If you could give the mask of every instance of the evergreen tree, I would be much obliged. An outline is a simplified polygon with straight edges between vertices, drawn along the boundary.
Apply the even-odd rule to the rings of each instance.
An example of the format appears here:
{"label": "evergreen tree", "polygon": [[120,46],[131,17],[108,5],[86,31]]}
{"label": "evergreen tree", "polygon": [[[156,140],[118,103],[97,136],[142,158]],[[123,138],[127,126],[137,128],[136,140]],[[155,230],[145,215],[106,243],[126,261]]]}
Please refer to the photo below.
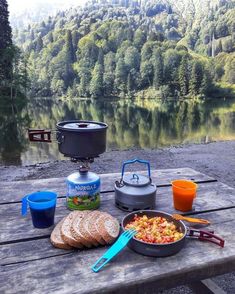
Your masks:
{"label": "evergreen tree", "polygon": [[104,72],[103,79],[104,92],[105,96],[109,96],[113,94],[114,86],[114,74],[111,72]]}
{"label": "evergreen tree", "polygon": [[190,94],[195,95],[193,96],[200,94],[201,90],[202,83],[203,77],[203,69],[201,63],[198,61],[193,61],[193,63],[191,73],[189,89],[190,89]]}
{"label": "evergreen tree", "polygon": [[233,56],[229,63],[227,63],[224,69],[225,69],[225,81],[229,82],[227,83],[235,84],[235,56]]}
{"label": "evergreen tree", "polygon": [[105,55],[104,60],[104,73],[103,77],[104,93],[106,96],[112,95],[114,88],[115,69],[115,55],[113,52],[109,52],[109,53]]}
{"label": "evergreen tree", "polygon": [[8,18],[9,16],[7,0],[0,0],[0,83],[7,80],[10,80],[12,75],[12,66],[13,52],[11,48],[12,46],[12,33]]}
{"label": "evergreen tree", "polygon": [[141,62],[148,61],[149,61],[152,56],[153,46],[153,42],[151,42],[147,41],[143,46],[141,50]]}
{"label": "evergreen tree", "polygon": [[200,94],[207,95],[211,87],[212,83],[212,79],[210,74],[208,70],[204,70],[203,72],[203,76],[200,89]]}
{"label": "evergreen tree", "polygon": [[0,0],[0,50],[5,49],[10,46],[12,45],[12,31],[9,23],[8,16],[9,18],[8,5],[6,0]]}
{"label": "evergreen tree", "polygon": [[141,48],[145,42],[146,40],[146,33],[141,30],[142,29],[137,29],[134,34],[134,44],[137,48]]}
{"label": "evergreen tree", "polygon": [[80,35],[76,30],[73,30],[72,33],[72,40],[75,56],[75,62],[77,58],[76,57],[76,52],[78,47],[78,43],[81,36]]}
{"label": "evergreen tree", "polygon": [[140,72],[141,78],[141,86],[145,88],[146,87],[148,87],[152,85],[153,75],[153,67],[151,61],[144,61],[146,62],[141,62]]}
{"label": "evergreen tree", "polygon": [[137,72],[133,69],[128,73],[127,80],[127,93],[130,94],[131,94],[133,90],[137,90],[136,84],[137,80],[136,78],[137,74]]}
{"label": "evergreen tree", "polygon": [[9,17],[7,1],[5,0],[0,0],[0,91],[1,95],[6,95],[7,97],[11,97],[11,101],[19,95],[23,97],[22,93],[26,91],[27,79],[26,64],[21,55],[20,49],[12,44],[12,34],[11,29],[8,18]]}
{"label": "evergreen tree", "polygon": [[69,64],[73,63],[75,60],[75,55],[72,39],[71,31],[69,29],[66,34],[66,41],[65,46],[66,54],[66,58],[67,58],[66,62]]}
{"label": "evergreen tree", "polygon": [[80,81],[78,89],[79,95],[83,97],[89,97],[90,95],[90,86],[91,76],[91,72],[89,68],[89,62],[88,64],[85,60],[81,65],[78,70],[79,81]]}
{"label": "evergreen tree", "polygon": [[139,70],[140,62],[140,56],[138,50],[134,47],[132,46],[128,48],[127,49],[125,53],[124,60],[128,70],[130,71],[132,69]]}
{"label": "evergreen tree", "polygon": [[92,77],[90,85],[90,94],[94,97],[98,97],[103,95],[103,66],[98,62],[97,62],[92,73]]}
{"label": "evergreen tree", "polygon": [[48,39],[50,43],[53,43],[54,41],[53,35],[51,31],[50,32],[48,35]]}
{"label": "evergreen tree", "polygon": [[160,48],[158,48],[154,51],[153,56],[153,63],[154,71],[153,82],[153,86],[157,89],[159,89],[160,86],[163,85],[164,78],[163,77],[164,66],[163,61],[162,52]]}
{"label": "evergreen tree", "polygon": [[117,62],[115,73],[115,88],[117,91],[118,92],[125,92],[126,90],[126,77],[127,79],[126,73],[127,73],[125,64],[123,58],[119,58]]}
{"label": "evergreen tree", "polygon": [[88,97],[90,94],[89,90],[90,80],[90,75],[91,77],[90,71],[84,68],[83,71],[80,76],[79,93],[80,96],[84,97]]}
{"label": "evergreen tree", "polygon": [[30,38],[31,41],[34,41],[35,37],[34,31],[35,30],[31,29],[29,38]]}
{"label": "evergreen tree", "polygon": [[104,64],[104,54],[102,48],[99,48],[98,61],[99,64],[103,66]]}
{"label": "evergreen tree", "polygon": [[176,88],[177,88],[178,84],[178,80],[177,82],[178,76],[178,72],[181,60],[182,55],[181,54],[178,50],[172,49],[167,49],[164,55],[164,82],[170,84]]}
{"label": "evergreen tree", "polygon": [[188,94],[189,86],[189,73],[188,60],[188,56],[186,55],[184,55],[180,63],[179,70],[179,77],[180,93],[184,96]]}
{"label": "evergreen tree", "polygon": [[63,74],[63,78],[65,85],[66,88],[72,85],[74,78],[74,71],[72,65],[75,59],[75,55],[73,46],[72,39],[71,31],[69,30],[68,29],[66,36],[64,52],[65,60],[64,59],[65,65],[65,69]]}
{"label": "evergreen tree", "polygon": [[38,53],[42,50],[43,46],[43,41],[41,36],[39,36],[36,43],[36,48],[35,49],[37,53],[38,51]]}
{"label": "evergreen tree", "polygon": [[221,39],[220,39],[216,48],[216,54],[218,54],[222,52],[223,51]]}

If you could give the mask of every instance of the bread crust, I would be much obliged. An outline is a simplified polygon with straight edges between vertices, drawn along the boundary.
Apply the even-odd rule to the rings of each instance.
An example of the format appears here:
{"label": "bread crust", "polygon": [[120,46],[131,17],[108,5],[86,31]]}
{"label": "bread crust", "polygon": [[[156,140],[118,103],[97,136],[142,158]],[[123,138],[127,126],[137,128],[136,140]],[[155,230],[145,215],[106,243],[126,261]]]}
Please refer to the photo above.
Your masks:
{"label": "bread crust", "polygon": [[94,246],[97,246],[101,244],[91,232],[92,228],[95,226],[95,222],[98,217],[101,213],[102,212],[96,211],[92,211],[88,216],[88,217],[83,219],[80,224],[80,230],[82,234],[86,239],[89,242]]}
{"label": "bread crust", "polygon": [[81,249],[83,248],[83,244],[82,244],[73,237],[71,232],[71,228],[73,220],[81,214],[81,212],[79,211],[74,211],[70,213],[64,220],[61,227],[61,236],[65,243],[69,244],[71,246],[76,248]]}
{"label": "bread crust", "polygon": [[92,243],[87,240],[80,231],[80,226],[81,228],[80,222],[89,215],[90,211],[81,211],[81,213],[80,217],[77,217],[73,220],[71,228],[71,231],[73,238],[83,245],[89,248],[92,247]]}
{"label": "bread crust", "polygon": [[[99,233],[105,241],[108,244],[112,244],[116,239],[119,233],[120,229],[119,222],[114,218],[110,215],[105,215],[100,218],[100,226],[97,226]],[[110,235],[106,227],[106,222],[108,222],[112,224],[116,230],[116,232],[115,236]]]}
{"label": "bread crust", "polygon": [[69,244],[65,243],[61,236],[61,227],[65,219],[64,217],[61,221],[59,221],[53,230],[50,237],[50,240],[53,246],[57,248],[64,249],[72,249],[72,248]]}
{"label": "bread crust", "polygon": [[99,214],[97,216],[93,217],[92,218],[88,225],[88,230],[91,235],[95,238],[98,243],[102,245],[106,245],[106,243],[105,241],[100,234],[97,228],[97,226],[100,226],[100,221],[102,216],[107,215],[109,215],[104,212],[99,212]]}

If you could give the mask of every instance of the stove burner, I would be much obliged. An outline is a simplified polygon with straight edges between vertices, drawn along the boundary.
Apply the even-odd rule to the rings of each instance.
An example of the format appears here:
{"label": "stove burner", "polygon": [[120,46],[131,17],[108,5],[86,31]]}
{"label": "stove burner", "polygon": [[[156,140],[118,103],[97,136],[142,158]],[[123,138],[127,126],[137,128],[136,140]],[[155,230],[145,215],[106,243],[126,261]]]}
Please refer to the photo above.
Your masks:
{"label": "stove burner", "polygon": [[77,163],[81,164],[79,166],[79,172],[84,173],[88,172],[90,168],[90,164],[94,162],[94,158],[71,158],[71,162]]}

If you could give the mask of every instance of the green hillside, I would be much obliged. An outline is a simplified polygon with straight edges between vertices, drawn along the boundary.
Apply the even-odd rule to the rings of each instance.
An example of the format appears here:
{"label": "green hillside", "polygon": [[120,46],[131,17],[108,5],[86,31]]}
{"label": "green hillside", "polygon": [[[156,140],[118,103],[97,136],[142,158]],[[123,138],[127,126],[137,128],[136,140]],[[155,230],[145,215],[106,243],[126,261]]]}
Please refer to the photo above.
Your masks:
{"label": "green hillside", "polygon": [[210,1],[188,0],[173,1],[169,0],[151,1],[120,1],[116,0],[108,1],[103,0],[90,3],[83,9],[71,9],[65,12],[61,12],[37,25],[29,25],[27,29],[22,31],[18,30],[14,31],[15,42],[24,50],[28,60],[29,77],[31,81],[30,94],[34,96],[77,96],[81,97],[122,96],[154,97],[159,96],[165,98],[169,96],[219,96],[234,93],[235,73],[235,1]]}

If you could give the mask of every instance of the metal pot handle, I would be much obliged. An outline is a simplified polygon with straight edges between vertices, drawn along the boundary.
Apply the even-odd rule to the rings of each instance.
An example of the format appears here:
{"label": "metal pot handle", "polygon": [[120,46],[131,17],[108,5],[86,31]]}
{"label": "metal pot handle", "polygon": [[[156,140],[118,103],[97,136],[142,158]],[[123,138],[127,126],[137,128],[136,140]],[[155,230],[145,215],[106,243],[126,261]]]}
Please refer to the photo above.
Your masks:
{"label": "metal pot handle", "polygon": [[151,181],[151,178],[150,165],[149,161],[138,159],[132,159],[134,160],[129,160],[124,162],[122,166],[122,168],[121,181],[122,181],[124,174],[125,170],[125,166],[129,164],[131,164],[137,162],[142,163],[147,165],[148,171],[148,176]]}
{"label": "metal pot handle", "polygon": [[48,143],[52,142],[51,137],[51,130],[37,129],[28,129],[28,137],[30,141],[35,142],[48,142]]}
{"label": "metal pot handle", "polygon": [[200,240],[201,241],[208,241],[213,243],[221,247],[224,247],[225,240],[220,237],[214,234],[214,231],[210,231],[198,230],[190,228],[188,231],[188,236],[191,238],[195,238]]}

